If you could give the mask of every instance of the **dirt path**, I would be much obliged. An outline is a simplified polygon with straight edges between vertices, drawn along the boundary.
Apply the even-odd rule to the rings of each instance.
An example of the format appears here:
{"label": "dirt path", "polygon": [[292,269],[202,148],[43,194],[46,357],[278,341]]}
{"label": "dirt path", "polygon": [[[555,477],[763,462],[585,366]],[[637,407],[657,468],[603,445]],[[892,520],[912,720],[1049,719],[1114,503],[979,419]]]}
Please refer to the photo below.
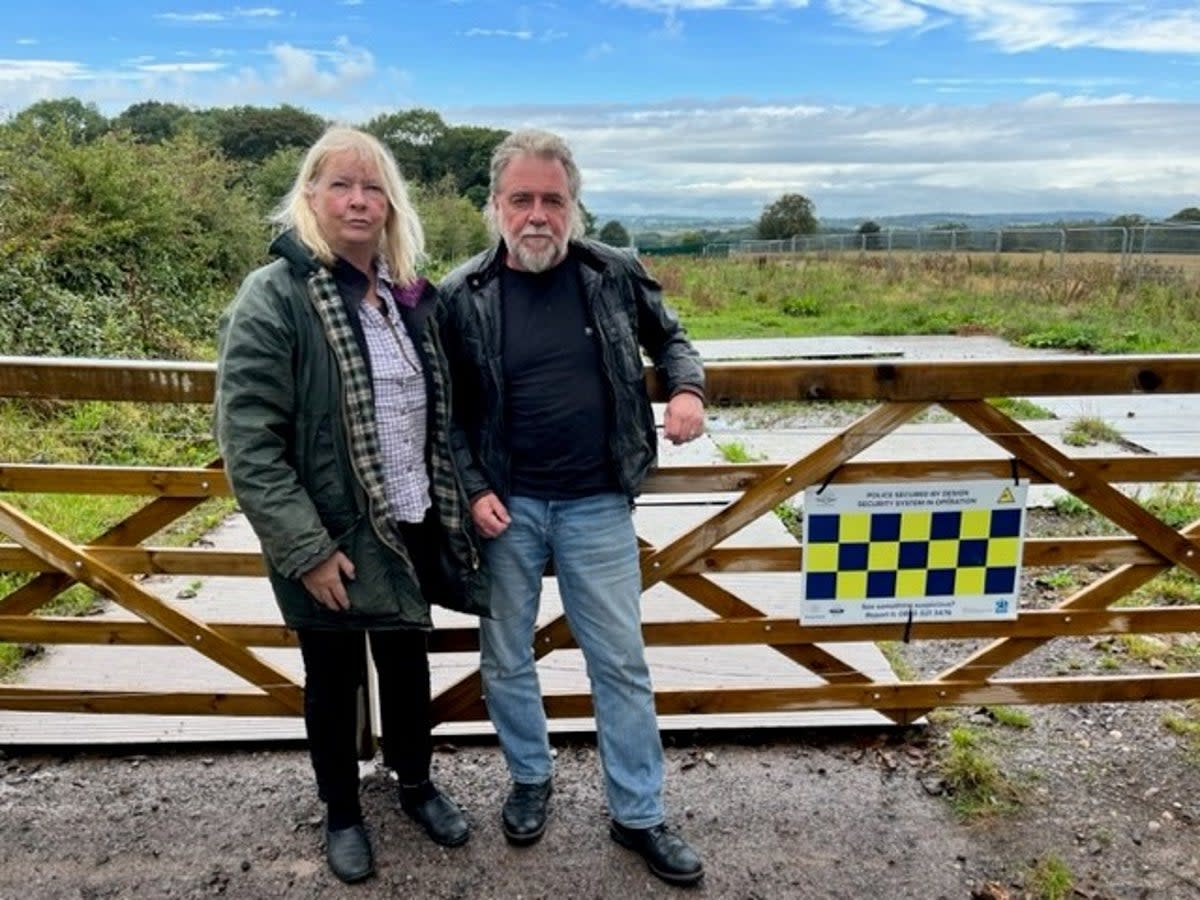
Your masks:
{"label": "dirt path", "polygon": [[[964,820],[954,812],[935,761],[947,727],[887,731],[770,733],[755,738],[668,736],[668,802],[673,816],[707,861],[707,880],[690,894],[718,898],[920,898],[1200,898],[1200,866],[1196,852],[1200,815],[1195,750],[1161,726],[1167,704],[1033,709],[1031,728],[1013,729],[976,716],[1002,769],[1021,790],[1016,811]],[[364,778],[364,803],[378,855],[378,877],[357,887],[341,886],[323,866],[320,813],[305,753],[299,749],[158,751],[112,757],[10,751],[0,764],[0,898],[214,897],[503,898],[507,900],[669,897],[683,893],[654,880],[638,859],[610,842],[591,742],[560,742],[554,816],[544,841],[528,849],[510,848],[496,822],[507,781],[499,751],[490,743],[442,745],[435,761],[438,780],[467,807],[474,834],[466,847],[448,851],[430,844],[397,810],[388,773],[372,769]],[[1049,894],[1034,868],[1068,874],[1075,893]]]}

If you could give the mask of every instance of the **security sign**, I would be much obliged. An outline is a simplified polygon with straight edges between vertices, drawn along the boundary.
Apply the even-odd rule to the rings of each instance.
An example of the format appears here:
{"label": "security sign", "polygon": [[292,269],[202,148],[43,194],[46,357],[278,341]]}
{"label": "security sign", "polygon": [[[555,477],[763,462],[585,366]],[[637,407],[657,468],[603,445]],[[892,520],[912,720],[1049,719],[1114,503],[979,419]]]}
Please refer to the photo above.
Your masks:
{"label": "security sign", "polygon": [[893,622],[897,621],[1014,619],[1017,613],[1028,480],[970,482],[833,485],[805,490],[803,524],[803,594],[800,620],[805,625]]}

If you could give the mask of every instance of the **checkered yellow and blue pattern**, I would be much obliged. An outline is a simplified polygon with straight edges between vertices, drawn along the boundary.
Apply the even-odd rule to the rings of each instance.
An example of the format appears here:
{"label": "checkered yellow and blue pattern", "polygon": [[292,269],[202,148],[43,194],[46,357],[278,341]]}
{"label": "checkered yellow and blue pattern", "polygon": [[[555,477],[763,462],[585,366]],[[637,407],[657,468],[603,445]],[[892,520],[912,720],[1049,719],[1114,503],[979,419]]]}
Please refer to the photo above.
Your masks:
{"label": "checkered yellow and blue pattern", "polygon": [[970,509],[953,511],[849,512],[810,515],[806,523],[805,594],[806,600],[856,600],[1011,595],[1015,589],[1021,550],[1022,509]]}

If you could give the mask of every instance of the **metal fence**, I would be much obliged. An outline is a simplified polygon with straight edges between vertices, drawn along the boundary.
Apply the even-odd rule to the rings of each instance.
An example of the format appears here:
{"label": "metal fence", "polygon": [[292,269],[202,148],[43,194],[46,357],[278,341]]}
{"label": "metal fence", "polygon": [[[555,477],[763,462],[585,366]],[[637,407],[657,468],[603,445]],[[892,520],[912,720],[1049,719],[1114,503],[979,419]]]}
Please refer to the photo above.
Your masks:
{"label": "metal fence", "polygon": [[915,229],[895,228],[865,233],[856,232],[798,235],[783,240],[746,240],[734,243],[705,245],[703,256],[868,252],[1025,253],[1056,254],[1062,262],[1071,253],[1104,253],[1117,255],[1122,264],[1137,257],[1160,254],[1200,254],[1200,225],[1151,224],[1143,226],[1041,227],[990,229]]}

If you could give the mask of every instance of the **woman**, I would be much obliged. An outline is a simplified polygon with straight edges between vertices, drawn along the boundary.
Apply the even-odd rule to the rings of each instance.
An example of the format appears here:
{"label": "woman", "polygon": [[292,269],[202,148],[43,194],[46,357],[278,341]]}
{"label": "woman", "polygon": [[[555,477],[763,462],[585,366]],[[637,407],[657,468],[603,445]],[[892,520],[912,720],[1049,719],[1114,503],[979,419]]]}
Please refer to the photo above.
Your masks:
{"label": "woman", "polygon": [[449,379],[434,320],[437,291],[414,271],[423,249],[423,233],[392,155],[374,137],[353,128],[332,127],[311,147],[274,220],[283,230],[270,247],[277,260],[249,274],[220,325],[216,431],[233,491],[260,540],[273,589],[286,623],[298,635],[305,671],[305,723],[320,798],[326,803],[327,863],[342,881],[367,879],[375,868],[358,798],[356,695],[365,675],[365,645],[368,639],[378,671],[384,762],[399,775],[401,807],[438,843],[453,847],[467,841],[469,828],[460,809],[431,783],[430,688],[426,641],[431,622],[428,600],[459,610],[485,615],[488,591],[474,534],[448,448]]}

